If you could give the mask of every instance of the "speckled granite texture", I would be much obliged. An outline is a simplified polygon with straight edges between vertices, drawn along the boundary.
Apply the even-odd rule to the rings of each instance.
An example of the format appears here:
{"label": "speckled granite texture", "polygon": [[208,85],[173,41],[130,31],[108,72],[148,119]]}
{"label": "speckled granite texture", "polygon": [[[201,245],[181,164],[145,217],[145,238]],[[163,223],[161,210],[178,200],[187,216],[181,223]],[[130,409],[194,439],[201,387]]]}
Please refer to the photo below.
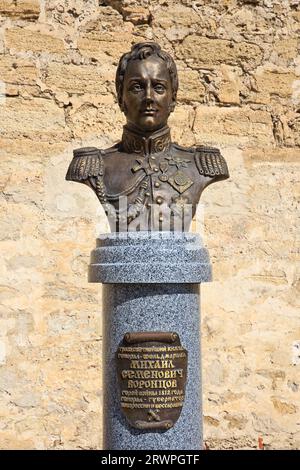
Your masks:
{"label": "speckled granite texture", "polygon": [[199,283],[211,280],[211,271],[208,252],[203,246],[199,235],[185,232],[120,232],[98,236],[96,249],[92,251],[89,269],[89,282],[116,283],[192,283]]}
{"label": "speckled granite texture", "polygon": [[[141,232],[104,235],[97,239],[97,248],[92,253],[92,263],[89,275],[91,282],[104,282],[103,291],[103,330],[104,372],[103,376],[104,402],[104,448],[112,450],[139,450],[202,450],[202,426],[200,337],[200,288],[199,283],[210,280],[210,268],[208,252],[202,246],[198,235],[186,233],[178,234],[163,232]],[[174,331],[179,334],[182,346],[188,350],[188,369],[185,402],[180,416],[174,427],[166,431],[142,431],[130,427],[120,409],[116,371],[115,356],[118,347],[125,333],[139,331]]]}

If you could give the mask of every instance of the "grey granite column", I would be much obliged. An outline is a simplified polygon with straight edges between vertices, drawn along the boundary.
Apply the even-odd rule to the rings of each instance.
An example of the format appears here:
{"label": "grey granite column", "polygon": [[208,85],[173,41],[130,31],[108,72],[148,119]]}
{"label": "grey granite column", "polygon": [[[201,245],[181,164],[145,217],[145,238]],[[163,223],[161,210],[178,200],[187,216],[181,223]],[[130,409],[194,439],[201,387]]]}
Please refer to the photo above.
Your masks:
{"label": "grey granite column", "polygon": [[[202,246],[200,238],[197,234],[173,232],[121,232],[100,236],[97,240],[97,246],[91,255],[91,264],[89,268],[89,281],[103,283],[103,343],[104,359],[103,363],[104,417],[103,427],[104,437],[104,448],[111,450],[197,450],[202,449],[202,412],[200,330],[200,283],[211,280],[211,272],[208,251]],[[179,419],[171,429],[154,431],[135,429],[129,425],[121,410],[116,369],[116,352],[126,332],[140,332],[141,331],[174,331],[179,335],[182,345],[188,352],[188,365],[185,401]]]}

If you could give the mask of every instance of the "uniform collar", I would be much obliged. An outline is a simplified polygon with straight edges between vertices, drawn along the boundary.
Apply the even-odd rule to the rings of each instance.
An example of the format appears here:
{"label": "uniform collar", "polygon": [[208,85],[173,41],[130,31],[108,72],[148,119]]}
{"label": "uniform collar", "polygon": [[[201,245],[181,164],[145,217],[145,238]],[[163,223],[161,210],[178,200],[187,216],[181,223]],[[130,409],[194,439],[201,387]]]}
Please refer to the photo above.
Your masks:
{"label": "uniform collar", "polygon": [[125,125],[123,129],[122,142],[122,146],[124,151],[128,153],[141,153],[145,155],[166,151],[169,147],[171,142],[170,128],[167,126],[152,133],[139,133],[130,129]]}

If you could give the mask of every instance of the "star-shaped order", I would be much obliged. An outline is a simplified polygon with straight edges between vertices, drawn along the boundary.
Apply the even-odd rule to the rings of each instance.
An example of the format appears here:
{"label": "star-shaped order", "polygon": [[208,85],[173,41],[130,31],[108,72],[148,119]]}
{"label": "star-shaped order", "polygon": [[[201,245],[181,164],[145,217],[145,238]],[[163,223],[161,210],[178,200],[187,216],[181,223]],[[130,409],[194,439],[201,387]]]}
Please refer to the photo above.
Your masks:
{"label": "star-shaped order", "polygon": [[182,167],[185,168],[189,165],[187,164],[192,162],[190,160],[186,160],[178,156],[169,156],[164,158],[170,162],[168,163],[172,166],[176,166],[178,170],[179,169]]}

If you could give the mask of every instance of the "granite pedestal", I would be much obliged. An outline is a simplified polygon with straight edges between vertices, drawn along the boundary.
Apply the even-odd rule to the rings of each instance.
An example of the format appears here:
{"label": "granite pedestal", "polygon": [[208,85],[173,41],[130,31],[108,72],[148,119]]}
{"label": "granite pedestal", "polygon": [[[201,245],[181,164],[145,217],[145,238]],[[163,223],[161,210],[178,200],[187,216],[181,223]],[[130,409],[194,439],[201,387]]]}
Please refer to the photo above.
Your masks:
{"label": "granite pedestal", "polygon": [[[103,283],[103,364],[104,416],[103,429],[105,450],[202,450],[202,409],[200,335],[200,283],[211,280],[211,270],[208,252],[202,245],[200,237],[196,234],[176,232],[120,232],[100,236],[97,240],[97,247],[92,251],[89,272],[89,281]],[[179,335],[182,345],[188,352],[188,364],[185,401],[179,419],[170,430],[142,430],[131,427],[121,411],[116,368],[116,352],[126,332],[150,331],[175,332]]]}

